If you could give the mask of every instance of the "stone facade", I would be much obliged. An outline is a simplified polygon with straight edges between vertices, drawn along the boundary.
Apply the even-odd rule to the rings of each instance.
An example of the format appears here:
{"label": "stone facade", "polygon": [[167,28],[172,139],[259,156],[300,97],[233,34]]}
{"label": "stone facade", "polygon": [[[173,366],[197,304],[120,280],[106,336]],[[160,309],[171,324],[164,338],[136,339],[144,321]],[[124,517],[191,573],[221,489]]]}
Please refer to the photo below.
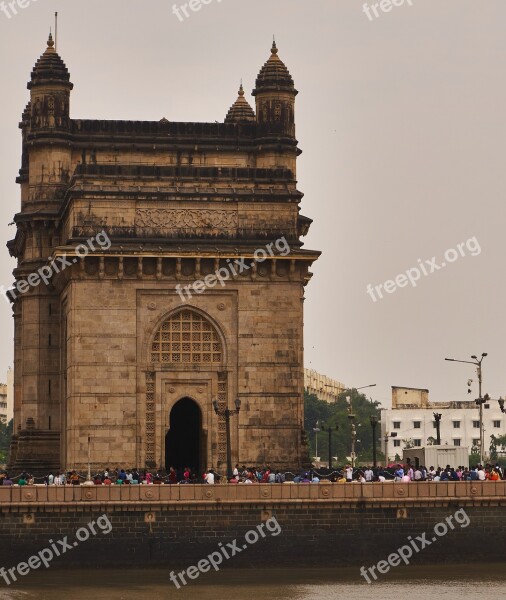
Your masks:
{"label": "stone facade", "polygon": [[[249,464],[268,463],[287,469],[302,465],[307,453],[303,431],[303,290],[311,276],[309,269],[320,253],[303,249],[301,239],[312,221],[299,213],[302,195],[296,188],[296,159],[300,153],[295,136],[294,111],[296,89],[275,45],[260,73],[254,90],[258,119],[241,90],[224,123],[190,123],[77,120],[70,118],[71,78],[51,39],[35,67],[28,85],[32,96],[20,123],[23,139],[22,166],[18,180],[21,186],[21,211],[15,216],[17,235],[7,246],[19,262],[14,274],[18,287],[11,292],[15,324],[15,417],[11,464],[14,470],[85,469],[119,465],[157,468],[190,466],[202,470],[210,466],[223,470],[226,459],[226,420],[212,409],[215,400],[221,412],[241,400],[241,411],[230,419],[232,461]],[[43,268],[53,271],[49,281],[23,287],[23,282]],[[227,281],[213,279],[213,274],[228,272]]]}

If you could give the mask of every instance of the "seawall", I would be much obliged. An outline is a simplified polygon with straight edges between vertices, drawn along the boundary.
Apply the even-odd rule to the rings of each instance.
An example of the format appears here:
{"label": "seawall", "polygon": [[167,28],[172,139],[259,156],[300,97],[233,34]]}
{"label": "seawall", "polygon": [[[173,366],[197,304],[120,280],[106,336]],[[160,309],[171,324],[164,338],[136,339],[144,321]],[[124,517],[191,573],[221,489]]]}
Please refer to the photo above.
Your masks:
{"label": "seawall", "polygon": [[[49,540],[55,542],[67,536],[72,549],[52,561],[52,568],[64,566],[164,566],[171,569],[188,567],[237,538],[240,551],[226,563],[226,568],[252,566],[319,566],[372,565],[383,559],[424,532],[431,543],[413,557],[412,563],[468,562],[470,556],[493,561],[501,560],[506,550],[506,481],[495,482],[348,484],[333,484],[209,485],[62,487],[31,486],[20,488],[0,488],[0,566],[11,567],[49,546]],[[110,533],[100,531],[74,546],[76,531],[105,514],[112,526]],[[245,543],[245,534],[274,517],[282,531],[273,537],[264,525],[265,537],[258,535],[258,542]],[[446,534],[434,535],[434,526],[454,514],[463,508],[470,521],[465,527],[453,520]]]}

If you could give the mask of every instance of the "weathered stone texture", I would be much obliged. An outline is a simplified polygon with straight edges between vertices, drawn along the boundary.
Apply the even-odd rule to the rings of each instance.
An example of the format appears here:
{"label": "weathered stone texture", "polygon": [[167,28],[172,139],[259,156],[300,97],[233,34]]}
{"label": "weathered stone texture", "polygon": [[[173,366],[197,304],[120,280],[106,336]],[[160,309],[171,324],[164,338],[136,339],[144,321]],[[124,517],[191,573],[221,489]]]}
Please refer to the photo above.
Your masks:
{"label": "weathered stone texture", "polygon": [[[86,472],[88,460],[97,468],[117,465],[159,468],[188,463],[198,471],[212,466],[223,470],[226,457],[225,421],[212,410],[215,399],[221,412],[240,398],[243,410],[231,420],[232,459],[244,463],[266,462],[281,467],[298,467],[305,459],[301,433],[303,425],[302,335],[304,286],[310,278],[309,268],[319,253],[302,249],[301,236],[306,234],[310,220],[298,214],[302,194],[297,190],[295,164],[299,152],[294,133],[295,88],[275,46],[258,79],[255,93],[258,118],[254,121],[241,98],[241,109],[230,112],[226,124],[71,120],[69,110],[71,89],[68,72],[51,41],[31,76],[31,100],[22,119],[21,212],[16,215],[17,235],[8,248],[18,259],[17,284],[42,268],[53,270],[50,280],[15,296],[15,432],[12,457],[13,469],[53,470],[75,468]],[[185,430],[194,445],[190,452],[175,431]],[[183,398],[189,398],[186,416],[174,417]],[[183,289],[205,279],[208,288]],[[226,280],[216,282],[216,271]],[[199,407],[192,418],[190,406]]]}

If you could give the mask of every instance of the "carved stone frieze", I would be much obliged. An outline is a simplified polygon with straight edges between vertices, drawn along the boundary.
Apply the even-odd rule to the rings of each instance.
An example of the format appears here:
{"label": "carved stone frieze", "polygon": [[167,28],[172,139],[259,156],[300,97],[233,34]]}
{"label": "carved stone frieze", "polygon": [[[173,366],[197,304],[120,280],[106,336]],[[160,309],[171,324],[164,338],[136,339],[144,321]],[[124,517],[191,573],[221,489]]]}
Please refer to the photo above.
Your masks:
{"label": "carved stone frieze", "polygon": [[207,210],[185,209],[137,209],[135,223],[136,227],[144,228],[171,229],[205,229],[234,230],[238,228],[239,222],[237,211],[225,210]]}

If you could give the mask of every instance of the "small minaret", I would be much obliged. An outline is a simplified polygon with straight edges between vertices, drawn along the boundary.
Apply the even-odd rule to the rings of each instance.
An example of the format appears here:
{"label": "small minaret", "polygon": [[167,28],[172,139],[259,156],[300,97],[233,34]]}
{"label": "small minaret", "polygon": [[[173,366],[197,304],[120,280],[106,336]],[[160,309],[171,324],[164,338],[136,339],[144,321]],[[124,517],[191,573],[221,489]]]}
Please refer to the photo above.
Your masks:
{"label": "small minaret", "polygon": [[252,92],[256,99],[256,107],[257,121],[259,125],[259,133],[268,136],[281,136],[295,138],[295,122],[294,118],[295,98],[298,93],[294,86],[294,82],[287,68],[278,55],[278,49],[274,40],[271,50],[271,55],[260,71],[256,81],[256,87]]}
{"label": "small minaret", "polygon": [[70,75],[65,64],[54,48],[54,41],[50,33],[47,45],[47,49],[37,62],[31,74],[31,80],[27,86],[31,93],[31,130],[40,129],[60,130],[69,128],[69,113],[70,95],[73,85],[70,81]]}
{"label": "small minaret", "polygon": [[22,187],[22,208],[32,200],[45,201],[49,204],[60,200],[69,181],[71,169],[70,123],[70,95],[73,85],[70,81],[70,75],[64,62],[55,50],[53,37],[50,33],[45,52],[37,61],[33,69],[27,86],[30,91],[30,101],[20,125],[23,132],[23,141],[26,145],[19,181]]}
{"label": "small minaret", "polygon": [[225,119],[225,123],[256,122],[255,114],[252,108],[246,99],[242,83],[241,84],[239,90],[237,99],[230,109]]}

